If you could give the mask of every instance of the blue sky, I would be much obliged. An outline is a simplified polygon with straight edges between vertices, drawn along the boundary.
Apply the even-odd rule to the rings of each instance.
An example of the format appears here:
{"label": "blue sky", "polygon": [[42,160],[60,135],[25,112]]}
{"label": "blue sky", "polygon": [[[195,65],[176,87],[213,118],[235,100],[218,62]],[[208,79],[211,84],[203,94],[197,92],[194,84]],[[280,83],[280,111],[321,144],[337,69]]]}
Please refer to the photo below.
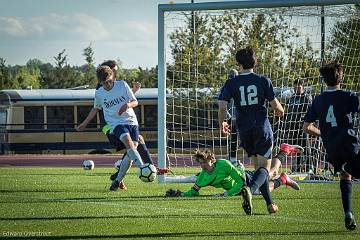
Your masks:
{"label": "blue sky", "polygon": [[[91,43],[95,53],[96,65],[107,59],[120,59],[126,68],[140,67],[154,67],[157,62],[157,4],[170,2],[165,0],[0,0],[0,57],[4,58],[7,64],[13,65],[18,64],[23,65],[30,59],[37,58],[44,62],[54,63],[53,57],[65,48],[70,65],[81,65],[86,63],[81,51]],[[190,0],[172,0],[177,3],[191,2]]]}

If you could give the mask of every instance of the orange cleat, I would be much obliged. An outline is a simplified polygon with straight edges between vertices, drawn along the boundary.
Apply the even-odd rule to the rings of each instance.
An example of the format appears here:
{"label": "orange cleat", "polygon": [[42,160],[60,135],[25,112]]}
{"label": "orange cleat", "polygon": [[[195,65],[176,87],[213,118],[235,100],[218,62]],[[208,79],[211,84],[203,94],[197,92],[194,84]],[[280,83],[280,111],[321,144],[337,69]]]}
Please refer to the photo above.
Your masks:
{"label": "orange cleat", "polygon": [[277,205],[274,203],[271,204],[267,206],[267,207],[269,214],[272,214],[278,212],[278,210],[279,210]]}
{"label": "orange cleat", "polygon": [[296,190],[300,190],[300,186],[285,173],[281,173],[280,176],[280,180],[283,185],[289,186]]}
{"label": "orange cleat", "polygon": [[303,147],[302,147],[298,145],[292,145],[284,143],[280,145],[280,152],[282,152],[289,155],[294,155],[300,153],[304,151]]}

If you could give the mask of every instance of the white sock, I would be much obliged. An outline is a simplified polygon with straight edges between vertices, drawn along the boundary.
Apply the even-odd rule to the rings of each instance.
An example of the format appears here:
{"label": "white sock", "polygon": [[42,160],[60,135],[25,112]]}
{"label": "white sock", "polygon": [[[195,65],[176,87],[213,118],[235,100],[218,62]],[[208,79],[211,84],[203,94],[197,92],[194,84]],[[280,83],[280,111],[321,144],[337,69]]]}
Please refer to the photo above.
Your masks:
{"label": "white sock", "polygon": [[141,157],[137,150],[132,149],[128,149],[127,151],[127,155],[131,158],[130,159],[134,161],[137,167],[141,167],[139,166],[143,165],[143,162]]}
{"label": "white sock", "polygon": [[119,171],[116,178],[117,181],[121,182],[130,168],[131,166],[132,161],[130,159],[126,154],[125,156],[122,160],[120,166]]}

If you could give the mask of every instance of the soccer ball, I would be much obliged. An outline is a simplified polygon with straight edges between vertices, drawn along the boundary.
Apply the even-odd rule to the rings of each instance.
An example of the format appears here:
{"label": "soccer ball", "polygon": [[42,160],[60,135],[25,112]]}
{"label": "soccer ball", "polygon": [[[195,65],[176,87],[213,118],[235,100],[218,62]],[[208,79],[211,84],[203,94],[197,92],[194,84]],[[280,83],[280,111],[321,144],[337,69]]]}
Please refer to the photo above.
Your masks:
{"label": "soccer ball", "polygon": [[146,164],[141,165],[139,169],[138,170],[138,177],[144,182],[151,182],[155,180],[156,178],[156,167],[153,165],[148,163],[144,163]]}
{"label": "soccer ball", "polygon": [[94,162],[91,160],[84,160],[82,166],[83,164],[83,169],[86,170],[93,170],[94,168]]}
{"label": "soccer ball", "polygon": [[122,159],[118,160],[117,160],[114,164],[115,169],[118,170],[120,169],[120,164],[121,166]]}

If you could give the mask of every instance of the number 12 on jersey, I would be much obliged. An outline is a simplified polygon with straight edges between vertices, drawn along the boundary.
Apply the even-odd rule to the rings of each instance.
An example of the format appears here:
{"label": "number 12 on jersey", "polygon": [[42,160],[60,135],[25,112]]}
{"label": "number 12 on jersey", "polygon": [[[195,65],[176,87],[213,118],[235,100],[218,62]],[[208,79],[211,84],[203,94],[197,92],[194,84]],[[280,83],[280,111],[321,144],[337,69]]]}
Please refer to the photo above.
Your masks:
{"label": "number 12 on jersey", "polygon": [[240,92],[240,99],[241,97],[240,105],[243,106],[258,104],[257,89],[258,88],[254,85],[250,85],[246,88],[246,92],[245,93],[245,88],[244,86],[240,86],[239,88]]}

